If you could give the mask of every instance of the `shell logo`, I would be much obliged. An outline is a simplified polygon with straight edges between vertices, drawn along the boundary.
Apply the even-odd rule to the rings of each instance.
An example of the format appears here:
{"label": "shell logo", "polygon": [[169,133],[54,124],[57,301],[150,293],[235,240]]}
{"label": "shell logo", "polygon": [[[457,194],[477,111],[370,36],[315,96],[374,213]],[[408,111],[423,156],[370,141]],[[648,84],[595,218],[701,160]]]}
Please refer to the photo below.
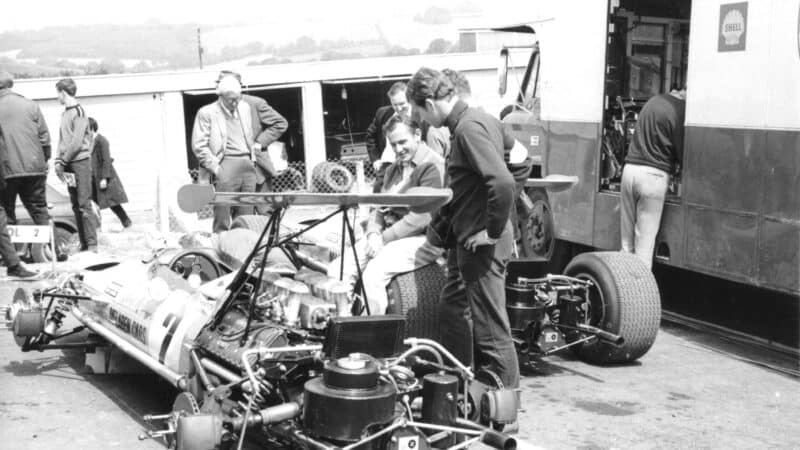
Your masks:
{"label": "shell logo", "polygon": [[745,20],[742,12],[738,9],[731,9],[725,16],[722,23],[721,33],[725,41],[725,44],[729,46],[734,46],[738,45],[741,37],[745,30]]}

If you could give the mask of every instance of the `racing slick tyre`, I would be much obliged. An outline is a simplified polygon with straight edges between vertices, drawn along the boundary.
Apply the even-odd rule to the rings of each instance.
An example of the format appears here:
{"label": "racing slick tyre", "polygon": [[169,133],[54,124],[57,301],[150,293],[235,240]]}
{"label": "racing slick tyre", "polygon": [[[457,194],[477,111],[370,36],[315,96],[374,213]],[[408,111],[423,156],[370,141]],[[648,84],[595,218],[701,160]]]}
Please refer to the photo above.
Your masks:
{"label": "racing slick tyre", "polygon": [[[54,242],[57,250],[58,260],[62,261],[66,260],[70,252],[71,243],[77,235],[77,232],[73,233],[68,230],[56,226],[54,229]],[[50,244],[32,244],[30,250],[32,261],[38,263],[50,262],[54,256]]]}
{"label": "racing slick tyre", "polygon": [[244,228],[260,233],[262,232],[270,219],[270,215],[242,215],[235,218],[232,223],[231,229]]}
{"label": "racing slick tyre", "polygon": [[439,340],[438,328],[439,304],[439,296],[446,277],[444,267],[436,263],[432,263],[415,270],[395,276],[387,287],[388,304],[387,313],[403,315],[406,319],[405,337],[425,338]]}
{"label": "racing slick tyre", "polygon": [[631,362],[643,356],[654,343],[661,319],[661,307],[658,286],[651,272],[639,258],[632,254],[617,252],[592,252],[578,255],[570,262],[565,271],[566,275],[590,281],[594,284],[589,289],[589,307],[587,313],[587,324],[621,336],[624,340],[624,344],[616,345],[597,339],[572,348],[583,361],[600,364]]}
{"label": "racing slick tyre", "polygon": [[331,193],[344,193],[349,192],[353,184],[354,180],[352,173],[344,166],[340,164],[332,162],[322,162],[315,166],[312,173],[312,186],[316,192]]}

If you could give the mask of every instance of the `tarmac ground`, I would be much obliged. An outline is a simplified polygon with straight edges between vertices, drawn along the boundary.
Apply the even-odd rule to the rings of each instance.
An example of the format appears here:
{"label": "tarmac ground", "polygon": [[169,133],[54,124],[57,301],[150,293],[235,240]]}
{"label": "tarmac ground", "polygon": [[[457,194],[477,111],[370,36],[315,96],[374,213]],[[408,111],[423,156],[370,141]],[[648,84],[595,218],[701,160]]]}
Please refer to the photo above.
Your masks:
{"label": "tarmac ground", "polygon": [[[800,380],[774,368],[799,369],[796,359],[786,359],[757,348],[727,341],[718,336],[663,323],[654,347],[636,363],[614,366],[589,365],[575,358],[568,350],[537,362],[534,368],[527,370],[521,384],[522,405],[519,438],[537,447],[558,449],[669,448],[797,448],[800,431]],[[177,392],[153,374],[94,374],[87,365],[83,353],[75,349],[22,353],[8,330],[0,329],[0,449],[49,449],[69,447],[85,449],[164,449],[163,442],[137,439],[149,426],[141,418],[143,414],[168,412]],[[102,234],[100,247],[118,256],[134,249],[141,251],[146,231]],[[17,285],[33,286],[39,282],[14,282],[4,278],[4,269],[0,269],[0,305],[8,304]],[[71,263],[82,263],[80,256]]]}

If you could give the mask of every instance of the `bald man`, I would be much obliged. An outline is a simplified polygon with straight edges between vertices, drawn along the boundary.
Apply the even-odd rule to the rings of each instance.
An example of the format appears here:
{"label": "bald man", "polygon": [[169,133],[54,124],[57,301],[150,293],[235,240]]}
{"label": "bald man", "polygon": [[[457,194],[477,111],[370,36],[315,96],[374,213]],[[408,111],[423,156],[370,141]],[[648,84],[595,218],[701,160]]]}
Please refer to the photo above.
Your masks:
{"label": "bald man", "polygon": [[[214,183],[217,191],[234,192],[255,192],[257,179],[253,146],[254,142],[251,111],[250,107],[242,101],[242,88],[240,82],[234,77],[224,77],[217,85],[218,100],[201,108],[196,115],[192,135],[192,149],[198,160],[200,166],[198,179],[199,183]],[[213,232],[218,233],[230,229],[232,218],[253,213],[253,207],[236,206],[232,208],[219,206],[214,208]]]}

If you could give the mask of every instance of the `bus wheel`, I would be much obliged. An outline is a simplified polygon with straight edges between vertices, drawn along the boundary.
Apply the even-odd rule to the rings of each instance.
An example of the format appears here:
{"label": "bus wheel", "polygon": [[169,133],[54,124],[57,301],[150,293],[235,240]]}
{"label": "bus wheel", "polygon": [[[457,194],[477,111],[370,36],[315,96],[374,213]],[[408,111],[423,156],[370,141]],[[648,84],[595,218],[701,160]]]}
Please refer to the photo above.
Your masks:
{"label": "bus wheel", "polygon": [[406,337],[428,338],[439,341],[438,329],[439,303],[440,293],[445,281],[445,269],[437,263],[433,263],[415,270],[395,276],[387,287],[388,304],[387,313],[403,315],[406,319]]}
{"label": "bus wheel", "polygon": [[566,275],[591,281],[593,285],[589,290],[589,302],[586,320],[588,324],[621,336],[624,340],[624,344],[616,345],[596,339],[573,348],[579,357],[588,362],[601,364],[631,362],[643,356],[654,343],[659,327],[661,315],[661,307],[659,291],[655,279],[650,271],[639,258],[632,254],[617,252],[592,252],[578,255],[570,262],[565,271]]}

